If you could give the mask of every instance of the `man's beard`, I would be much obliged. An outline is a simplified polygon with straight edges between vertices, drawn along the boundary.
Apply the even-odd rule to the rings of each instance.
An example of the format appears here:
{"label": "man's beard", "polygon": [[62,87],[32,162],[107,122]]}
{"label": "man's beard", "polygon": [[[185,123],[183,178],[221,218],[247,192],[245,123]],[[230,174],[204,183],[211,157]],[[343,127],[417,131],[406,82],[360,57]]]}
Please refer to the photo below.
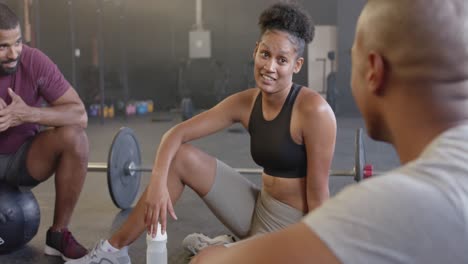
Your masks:
{"label": "man's beard", "polygon": [[[13,60],[9,60],[0,62],[1,66],[0,67],[0,75],[2,76],[11,75],[15,73],[17,69],[18,64],[20,56],[17,57],[17,58]],[[15,66],[15,67],[10,68],[4,67],[4,65],[15,61],[17,62]]]}

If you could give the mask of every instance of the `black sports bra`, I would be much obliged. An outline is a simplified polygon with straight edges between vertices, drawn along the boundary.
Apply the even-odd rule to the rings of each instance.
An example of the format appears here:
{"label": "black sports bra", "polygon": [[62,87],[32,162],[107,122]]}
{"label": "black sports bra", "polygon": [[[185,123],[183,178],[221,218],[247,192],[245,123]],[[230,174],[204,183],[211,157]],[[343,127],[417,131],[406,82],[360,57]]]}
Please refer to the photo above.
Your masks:
{"label": "black sports bra", "polygon": [[254,104],[250,117],[248,130],[251,137],[251,154],[254,160],[259,166],[263,167],[265,173],[272,176],[286,178],[301,178],[306,176],[307,172],[307,158],[305,145],[300,145],[294,142],[290,133],[290,124],[293,106],[296,98],[302,86],[293,84],[285,102],[279,114],[273,120],[269,121],[265,120],[263,116],[262,105],[262,93],[259,93]]}

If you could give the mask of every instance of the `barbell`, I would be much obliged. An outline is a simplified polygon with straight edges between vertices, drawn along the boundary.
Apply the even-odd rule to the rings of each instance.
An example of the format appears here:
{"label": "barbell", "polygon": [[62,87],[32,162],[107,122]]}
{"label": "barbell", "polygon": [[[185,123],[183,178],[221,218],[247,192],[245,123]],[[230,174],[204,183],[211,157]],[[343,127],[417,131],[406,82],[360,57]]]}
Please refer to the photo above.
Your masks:
{"label": "barbell", "polygon": [[[135,199],[138,194],[141,178],[141,172],[151,172],[153,167],[146,167],[141,165],[141,153],[138,141],[132,129],[123,126],[116,134],[113,139],[109,150],[107,163],[101,162],[92,162],[88,163],[88,171],[93,172],[107,172],[107,181],[110,194],[113,202],[118,208],[125,209],[130,208]],[[363,139],[363,132],[361,128],[356,131],[355,144],[355,158],[354,167],[350,170],[344,170],[340,171],[330,170],[330,176],[353,176],[355,181],[358,182],[377,174],[373,170],[371,165],[366,164],[366,160]],[[264,171],[260,168],[235,168],[235,170],[242,174],[260,174]]]}

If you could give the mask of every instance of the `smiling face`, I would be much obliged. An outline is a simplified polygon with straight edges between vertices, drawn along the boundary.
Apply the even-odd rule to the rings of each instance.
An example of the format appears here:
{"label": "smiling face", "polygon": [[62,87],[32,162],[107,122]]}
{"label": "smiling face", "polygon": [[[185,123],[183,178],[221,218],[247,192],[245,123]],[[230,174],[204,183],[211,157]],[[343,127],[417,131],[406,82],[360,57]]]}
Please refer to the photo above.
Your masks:
{"label": "smiling face", "polygon": [[267,30],[262,36],[260,40],[257,44],[254,53],[254,74],[257,86],[264,92],[269,93],[276,93],[288,88],[291,87],[293,74],[299,72],[302,66],[304,59],[301,57],[298,58],[296,45],[292,40],[292,36],[286,32],[275,30]]}
{"label": "smiling face", "polygon": [[22,42],[21,31],[19,25],[16,28],[7,30],[0,30],[0,75],[7,75],[12,74],[16,71],[19,59],[22,51],[22,46],[23,48]]}

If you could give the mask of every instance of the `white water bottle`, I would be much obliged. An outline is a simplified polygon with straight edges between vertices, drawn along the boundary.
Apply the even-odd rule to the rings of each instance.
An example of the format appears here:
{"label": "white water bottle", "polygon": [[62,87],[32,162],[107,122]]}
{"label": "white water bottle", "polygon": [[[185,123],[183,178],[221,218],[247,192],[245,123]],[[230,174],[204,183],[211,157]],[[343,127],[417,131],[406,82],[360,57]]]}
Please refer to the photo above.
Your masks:
{"label": "white water bottle", "polygon": [[147,242],[147,264],[167,264],[167,249],[166,245],[167,241],[167,232],[165,232],[163,236],[163,234],[161,234],[161,225],[158,223],[156,236],[153,238],[152,236],[147,234],[146,240]]}

